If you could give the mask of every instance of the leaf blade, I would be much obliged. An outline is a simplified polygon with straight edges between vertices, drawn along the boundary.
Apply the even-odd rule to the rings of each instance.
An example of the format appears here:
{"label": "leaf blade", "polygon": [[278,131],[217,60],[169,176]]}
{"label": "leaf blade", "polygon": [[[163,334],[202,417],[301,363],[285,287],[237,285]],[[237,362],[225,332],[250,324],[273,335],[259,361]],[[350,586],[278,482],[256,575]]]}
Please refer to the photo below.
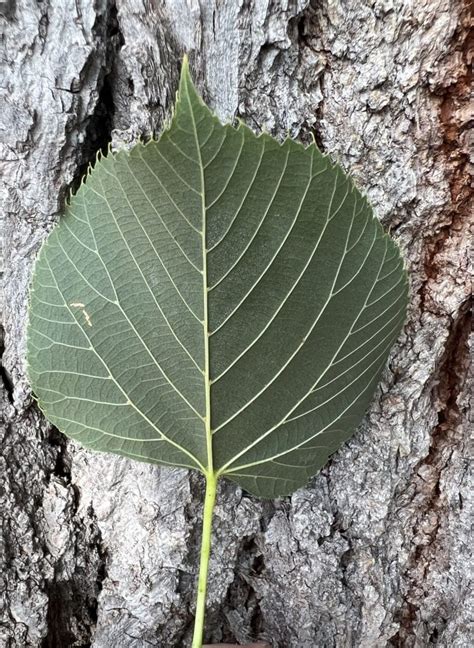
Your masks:
{"label": "leaf blade", "polygon": [[257,137],[245,126],[222,126],[199,97],[184,64],[174,118],[159,140],[102,158],[71,201],[59,225],[51,233],[38,258],[32,284],[28,331],[29,375],[41,409],[62,431],[90,447],[165,465],[179,465],[229,477],[257,495],[270,497],[287,493],[304,484],[351,434],[362,418],[405,317],[408,283],[399,251],[374,217],[370,206],[339,167],[316,149],[287,140],[281,145],[266,134]]}

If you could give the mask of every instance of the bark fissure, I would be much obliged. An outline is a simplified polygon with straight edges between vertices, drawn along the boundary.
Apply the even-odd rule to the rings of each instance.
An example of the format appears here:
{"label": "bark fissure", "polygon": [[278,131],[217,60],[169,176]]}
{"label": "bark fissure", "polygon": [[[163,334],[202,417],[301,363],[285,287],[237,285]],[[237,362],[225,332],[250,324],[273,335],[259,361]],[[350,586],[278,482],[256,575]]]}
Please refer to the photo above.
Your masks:
{"label": "bark fissure", "polygon": [[[435,378],[435,386],[432,399],[439,405],[438,422],[431,432],[431,441],[428,453],[414,469],[415,481],[412,501],[416,501],[416,518],[413,522],[413,536],[411,553],[405,575],[407,586],[402,606],[394,615],[400,623],[400,628],[389,643],[398,648],[415,645],[419,630],[421,602],[420,590],[427,581],[431,570],[438,567],[437,562],[445,552],[444,538],[439,538],[448,508],[461,506],[461,502],[446,502],[441,483],[443,472],[449,467],[454,451],[464,455],[464,446],[467,442],[464,425],[468,414],[459,399],[465,389],[470,359],[469,337],[471,329],[470,303],[466,300],[457,319],[452,325],[440,366]],[[440,638],[448,620],[440,614],[429,631],[430,638]],[[468,586],[466,582],[464,594],[469,597]],[[447,555],[447,567],[450,561]]]}
{"label": "bark fissure", "polygon": [[0,383],[2,383],[2,387],[6,396],[11,404],[13,404],[13,384],[10,376],[7,370],[4,365],[2,360],[4,352],[4,338],[3,329],[0,325]]}

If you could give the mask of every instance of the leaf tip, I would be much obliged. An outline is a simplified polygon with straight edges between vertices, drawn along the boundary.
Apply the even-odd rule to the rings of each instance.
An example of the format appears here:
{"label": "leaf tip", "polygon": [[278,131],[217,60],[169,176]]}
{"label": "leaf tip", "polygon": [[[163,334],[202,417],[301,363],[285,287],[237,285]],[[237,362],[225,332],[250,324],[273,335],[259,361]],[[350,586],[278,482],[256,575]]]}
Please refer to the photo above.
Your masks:
{"label": "leaf tip", "polygon": [[195,88],[191,77],[189,61],[188,55],[184,54],[182,62],[180,79],[179,86],[179,93],[181,94],[185,91],[189,91],[190,88]]}
{"label": "leaf tip", "polygon": [[186,72],[190,73],[189,72],[189,58],[187,54],[188,53],[184,53],[182,63],[181,74],[183,74]]}

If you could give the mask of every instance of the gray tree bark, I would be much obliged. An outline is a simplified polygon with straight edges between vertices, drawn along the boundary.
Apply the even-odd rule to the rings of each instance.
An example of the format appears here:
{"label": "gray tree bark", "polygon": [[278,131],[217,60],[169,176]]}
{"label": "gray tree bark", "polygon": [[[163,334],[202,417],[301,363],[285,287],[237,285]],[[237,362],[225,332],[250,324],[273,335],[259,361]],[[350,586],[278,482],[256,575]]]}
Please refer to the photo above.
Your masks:
{"label": "gray tree bark", "polygon": [[472,584],[472,479],[467,464],[468,268],[468,5],[459,0],[100,0],[5,0],[0,3],[2,46],[1,170],[4,211],[3,380],[0,405],[2,427],[1,486],[2,550],[0,643],[6,647],[168,648],[189,646],[203,491],[201,479],[182,470],[161,469],[83,450],[50,427],[35,408],[25,377],[25,320],[29,271],[42,239],[60,215],[64,200],[100,147],[129,145],[139,137],[158,133],[174,99],[182,54],[188,51],[198,88],[223,120],[239,116],[254,129],[316,141],[352,174],[404,251],[411,276],[410,316],[366,419],[354,437],[305,489],[275,502],[258,502],[228,483],[220,487],[211,571],[207,636],[208,642],[267,640],[276,648],[470,647],[474,644]]}

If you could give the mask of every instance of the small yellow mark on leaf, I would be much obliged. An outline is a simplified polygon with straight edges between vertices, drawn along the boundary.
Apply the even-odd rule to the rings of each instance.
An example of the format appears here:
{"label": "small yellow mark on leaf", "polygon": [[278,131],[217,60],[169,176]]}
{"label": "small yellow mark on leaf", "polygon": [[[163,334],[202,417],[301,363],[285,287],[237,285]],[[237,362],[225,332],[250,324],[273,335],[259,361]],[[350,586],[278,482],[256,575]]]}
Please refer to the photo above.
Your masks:
{"label": "small yellow mark on leaf", "polygon": [[71,307],[80,308],[88,326],[92,328],[92,323],[91,319],[89,315],[85,309],[85,305],[81,302],[73,302],[69,304]]}

